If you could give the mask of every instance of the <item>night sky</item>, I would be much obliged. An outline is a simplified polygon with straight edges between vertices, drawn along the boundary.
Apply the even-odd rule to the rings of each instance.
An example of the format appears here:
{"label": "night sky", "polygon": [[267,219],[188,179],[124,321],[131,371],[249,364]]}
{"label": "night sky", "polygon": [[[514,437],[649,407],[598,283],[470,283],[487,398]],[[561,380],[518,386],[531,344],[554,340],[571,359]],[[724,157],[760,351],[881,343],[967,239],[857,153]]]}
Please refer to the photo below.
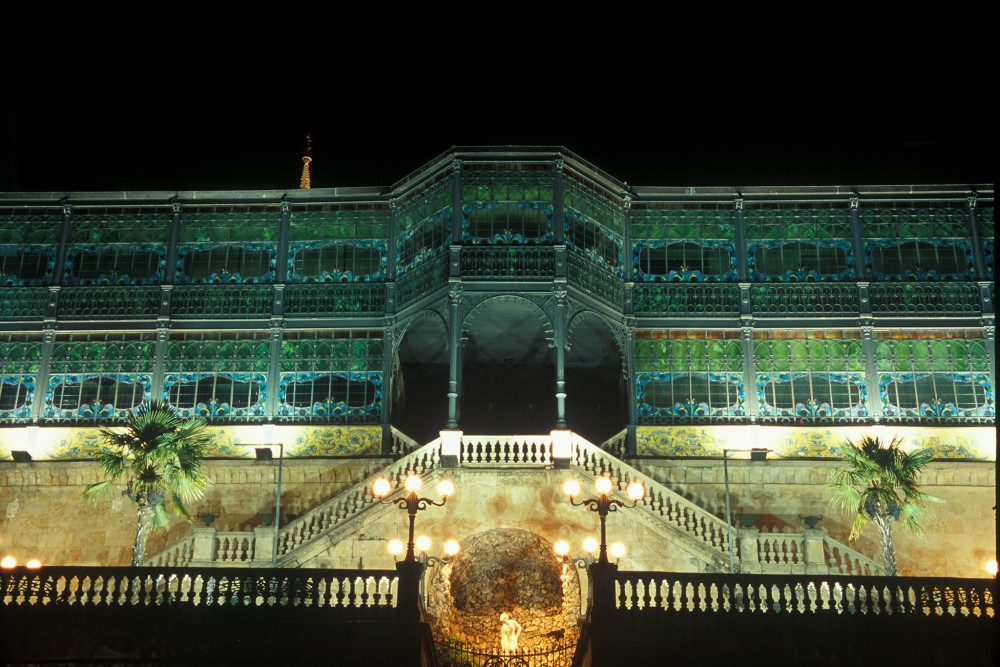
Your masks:
{"label": "night sky", "polygon": [[296,188],[307,130],[314,138],[313,187],[388,186],[454,145],[562,145],[605,171],[633,185],[692,186],[918,184],[933,183],[965,184],[994,182],[995,128],[985,109],[954,104],[954,99],[912,106],[905,97],[892,103],[865,95],[850,96],[833,87],[824,99],[783,94],[705,98],[696,107],[685,97],[637,107],[626,94],[590,101],[534,93],[517,99],[492,96],[422,98],[414,87],[403,91],[380,89],[342,99],[317,89],[271,88],[268,92],[237,87],[206,90],[165,87],[154,91],[74,91],[34,90],[13,97],[4,109],[6,130],[0,149],[0,191],[70,191],[272,189]]}

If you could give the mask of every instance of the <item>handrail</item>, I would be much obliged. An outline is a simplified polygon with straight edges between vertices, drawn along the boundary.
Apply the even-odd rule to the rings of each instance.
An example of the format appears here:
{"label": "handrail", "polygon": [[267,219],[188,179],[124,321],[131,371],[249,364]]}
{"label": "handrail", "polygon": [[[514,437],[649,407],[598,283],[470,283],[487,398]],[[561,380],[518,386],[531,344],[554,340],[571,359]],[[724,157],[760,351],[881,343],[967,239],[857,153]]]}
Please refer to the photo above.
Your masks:
{"label": "handrail", "polygon": [[827,565],[832,573],[838,573],[843,575],[866,576],[884,576],[884,566],[870,558],[846,545],[828,536],[824,536],[824,554]]}

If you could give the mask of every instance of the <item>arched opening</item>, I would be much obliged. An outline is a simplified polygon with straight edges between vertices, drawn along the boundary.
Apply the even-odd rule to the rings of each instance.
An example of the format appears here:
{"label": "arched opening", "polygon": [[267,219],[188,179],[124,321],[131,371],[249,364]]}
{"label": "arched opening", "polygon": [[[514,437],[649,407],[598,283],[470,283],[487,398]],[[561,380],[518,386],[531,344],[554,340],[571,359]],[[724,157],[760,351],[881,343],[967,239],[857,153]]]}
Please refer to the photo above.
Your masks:
{"label": "arched opening", "polygon": [[568,340],[570,347],[566,355],[567,420],[569,427],[591,441],[599,444],[623,429],[627,423],[627,391],[622,370],[623,362],[620,350],[608,325],[596,314],[584,312],[573,318],[568,326]]}
{"label": "arched opening", "polygon": [[399,344],[394,362],[392,389],[391,422],[400,430],[420,443],[428,442],[436,437],[447,421],[447,393],[449,370],[448,329],[443,319],[434,312],[427,311],[416,316],[406,330]]}
{"label": "arched opening", "polygon": [[555,351],[552,346],[552,330],[548,319],[540,307],[521,297],[503,296],[488,299],[474,308],[465,320],[462,349],[460,426],[466,433],[485,434],[547,433],[554,427],[556,418],[555,395]]}

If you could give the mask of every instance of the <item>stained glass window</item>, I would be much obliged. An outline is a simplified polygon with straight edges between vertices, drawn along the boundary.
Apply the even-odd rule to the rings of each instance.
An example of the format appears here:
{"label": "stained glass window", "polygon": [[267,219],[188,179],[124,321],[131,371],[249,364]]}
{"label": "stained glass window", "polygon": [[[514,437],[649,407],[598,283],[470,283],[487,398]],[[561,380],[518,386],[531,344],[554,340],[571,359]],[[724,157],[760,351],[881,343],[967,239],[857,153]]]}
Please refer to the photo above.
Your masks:
{"label": "stained glass window", "polygon": [[875,332],[875,353],[883,415],[894,420],[961,420],[995,416],[994,391],[990,378],[988,348],[982,330],[880,330]]}
{"label": "stained glass window", "polygon": [[24,334],[9,334],[0,338],[0,422],[30,419],[36,390],[37,375],[40,369],[42,344],[40,336]]}
{"label": "stained glass window", "polygon": [[636,334],[636,395],[640,423],[681,423],[687,421],[727,421],[738,420],[746,415],[743,375],[743,356],[739,331],[638,330]]}
{"label": "stained glass window", "polygon": [[451,242],[452,202],[452,177],[442,177],[424,185],[401,199],[397,216],[397,272],[401,274],[413,267],[443,253]]}
{"label": "stained glass window", "polygon": [[754,358],[759,415],[763,420],[784,422],[834,419],[840,421],[861,420],[870,416],[867,394],[864,355],[860,331],[842,330],[757,330],[754,334]]}
{"label": "stained glass window", "polygon": [[463,198],[463,243],[495,245],[526,244],[549,244],[553,242],[553,199],[554,173],[549,165],[518,164],[514,165],[477,165],[462,172]]}
{"label": "stained glass window", "polygon": [[70,243],[64,268],[66,285],[156,285],[163,281],[172,220],[172,209],[160,207],[76,209],[70,218]]}
{"label": "stained glass window", "polygon": [[177,264],[177,282],[181,284],[225,284],[270,283],[275,281],[277,241],[282,215],[280,206],[186,206],[182,211]]}
{"label": "stained glass window", "polygon": [[164,381],[164,399],[185,416],[197,415],[216,420],[239,421],[255,421],[264,415],[270,354],[268,332],[200,333],[190,332],[171,338],[167,347]]}
{"label": "stained glass window", "polygon": [[54,420],[104,420],[124,418],[151,395],[152,375],[155,363],[155,340],[150,334],[126,333],[86,334],[62,335],[55,341],[50,366],[43,417]]}
{"label": "stained glass window", "polygon": [[567,247],[591,261],[620,275],[622,271],[623,253],[623,215],[621,202],[603,189],[585,184],[570,174],[564,180],[564,203],[565,235]]}
{"label": "stained glass window", "polygon": [[986,274],[985,278],[994,279],[994,263],[995,229],[994,206],[992,201],[980,203],[977,210],[977,222],[979,226],[980,236],[983,247]]}
{"label": "stained glass window", "polygon": [[751,279],[758,281],[788,281],[853,280],[854,274],[850,208],[843,203],[807,202],[789,203],[746,203],[744,216],[748,249],[748,263]]}
{"label": "stained glass window", "polygon": [[636,206],[629,211],[633,238],[633,254],[634,276],[637,281],[702,282],[733,281],[737,279],[737,265],[735,245],[735,221],[732,203],[688,203],[671,202]]}
{"label": "stained glass window", "polygon": [[286,331],[282,343],[278,396],[279,402],[278,415],[292,421],[377,422],[381,413],[383,346],[382,333],[378,331],[360,330]]}
{"label": "stained glass window", "polygon": [[288,260],[288,282],[297,283],[380,281],[385,279],[386,263],[386,243],[390,213],[387,206],[366,205],[313,205],[293,207],[290,220],[290,242]]}
{"label": "stained glass window", "polygon": [[55,259],[61,236],[63,215],[61,209],[49,209],[39,208],[17,209],[0,209],[0,286],[23,286],[46,285],[52,282]]}
{"label": "stained glass window", "polygon": [[894,202],[874,203],[862,202],[860,214],[865,240],[866,263],[872,280],[917,280],[924,281],[973,279],[974,273],[968,209],[957,202]]}

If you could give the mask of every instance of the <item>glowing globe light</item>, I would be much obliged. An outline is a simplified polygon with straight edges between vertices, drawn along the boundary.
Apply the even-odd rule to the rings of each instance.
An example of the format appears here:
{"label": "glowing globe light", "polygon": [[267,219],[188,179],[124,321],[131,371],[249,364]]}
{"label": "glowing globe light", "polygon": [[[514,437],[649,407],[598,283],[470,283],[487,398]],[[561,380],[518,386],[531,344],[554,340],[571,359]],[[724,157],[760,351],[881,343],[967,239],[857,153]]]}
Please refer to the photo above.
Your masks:
{"label": "glowing globe light", "polygon": [[17,563],[15,558],[12,556],[4,556],[0,561],[0,567],[7,569],[15,567]]}
{"label": "glowing globe light", "polygon": [[458,554],[460,550],[460,544],[455,540],[449,540],[445,542],[444,547],[445,554],[450,557],[452,557]]}
{"label": "glowing globe light", "polygon": [[638,482],[632,482],[627,486],[626,495],[632,500],[637,502],[643,498],[645,494],[644,486]]}
{"label": "glowing globe light", "polygon": [[558,556],[562,557],[566,556],[569,552],[569,545],[567,541],[563,540],[558,540],[553,546],[553,550]]}
{"label": "glowing globe light", "polygon": [[564,493],[568,496],[575,496],[579,494],[580,490],[580,486],[578,482],[574,480],[567,480],[564,484],[563,489]]}
{"label": "glowing globe light", "polygon": [[431,540],[428,536],[422,535],[416,539],[415,544],[416,548],[420,551],[425,552],[429,550],[432,544]]}
{"label": "glowing globe light", "polygon": [[606,477],[599,477],[595,482],[595,487],[598,493],[606,495],[610,493],[613,487],[612,483],[610,479]]}
{"label": "glowing globe light", "polygon": [[986,563],[986,570],[991,576],[996,577],[998,573],[998,560],[991,560]]}
{"label": "glowing globe light", "polygon": [[39,569],[41,566],[41,562],[37,559],[30,559],[26,564],[26,568],[31,569]]}
{"label": "glowing globe light", "polygon": [[398,539],[393,539],[388,542],[387,548],[389,552],[394,556],[398,556],[402,553],[404,549],[404,545],[402,541]]}
{"label": "glowing globe light", "polygon": [[391,487],[389,481],[384,478],[378,478],[373,482],[372,489],[373,494],[377,497],[382,498],[389,494]]}
{"label": "glowing globe light", "polygon": [[598,547],[598,543],[596,539],[592,537],[584,538],[582,545],[585,552],[591,554],[597,551]]}
{"label": "glowing globe light", "polygon": [[446,498],[454,494],[455,490],[455,487],[452,481],[448,480],[442,480],[437,487],[437,491],[440,496]]}
{"label": "glowing globe light", "polygon": [[405,486],[406,490],[413,492],[418,492],[422,485],[422,481],[419,476],[415,475],[411,475],[406,478],[405,482]]}
{"label": "glowing globe light", "polygon": [[614,558],[619,559],[625,555],[626,549],[624,544],[620,542],[614,542],[610,547],[610,553]]}

